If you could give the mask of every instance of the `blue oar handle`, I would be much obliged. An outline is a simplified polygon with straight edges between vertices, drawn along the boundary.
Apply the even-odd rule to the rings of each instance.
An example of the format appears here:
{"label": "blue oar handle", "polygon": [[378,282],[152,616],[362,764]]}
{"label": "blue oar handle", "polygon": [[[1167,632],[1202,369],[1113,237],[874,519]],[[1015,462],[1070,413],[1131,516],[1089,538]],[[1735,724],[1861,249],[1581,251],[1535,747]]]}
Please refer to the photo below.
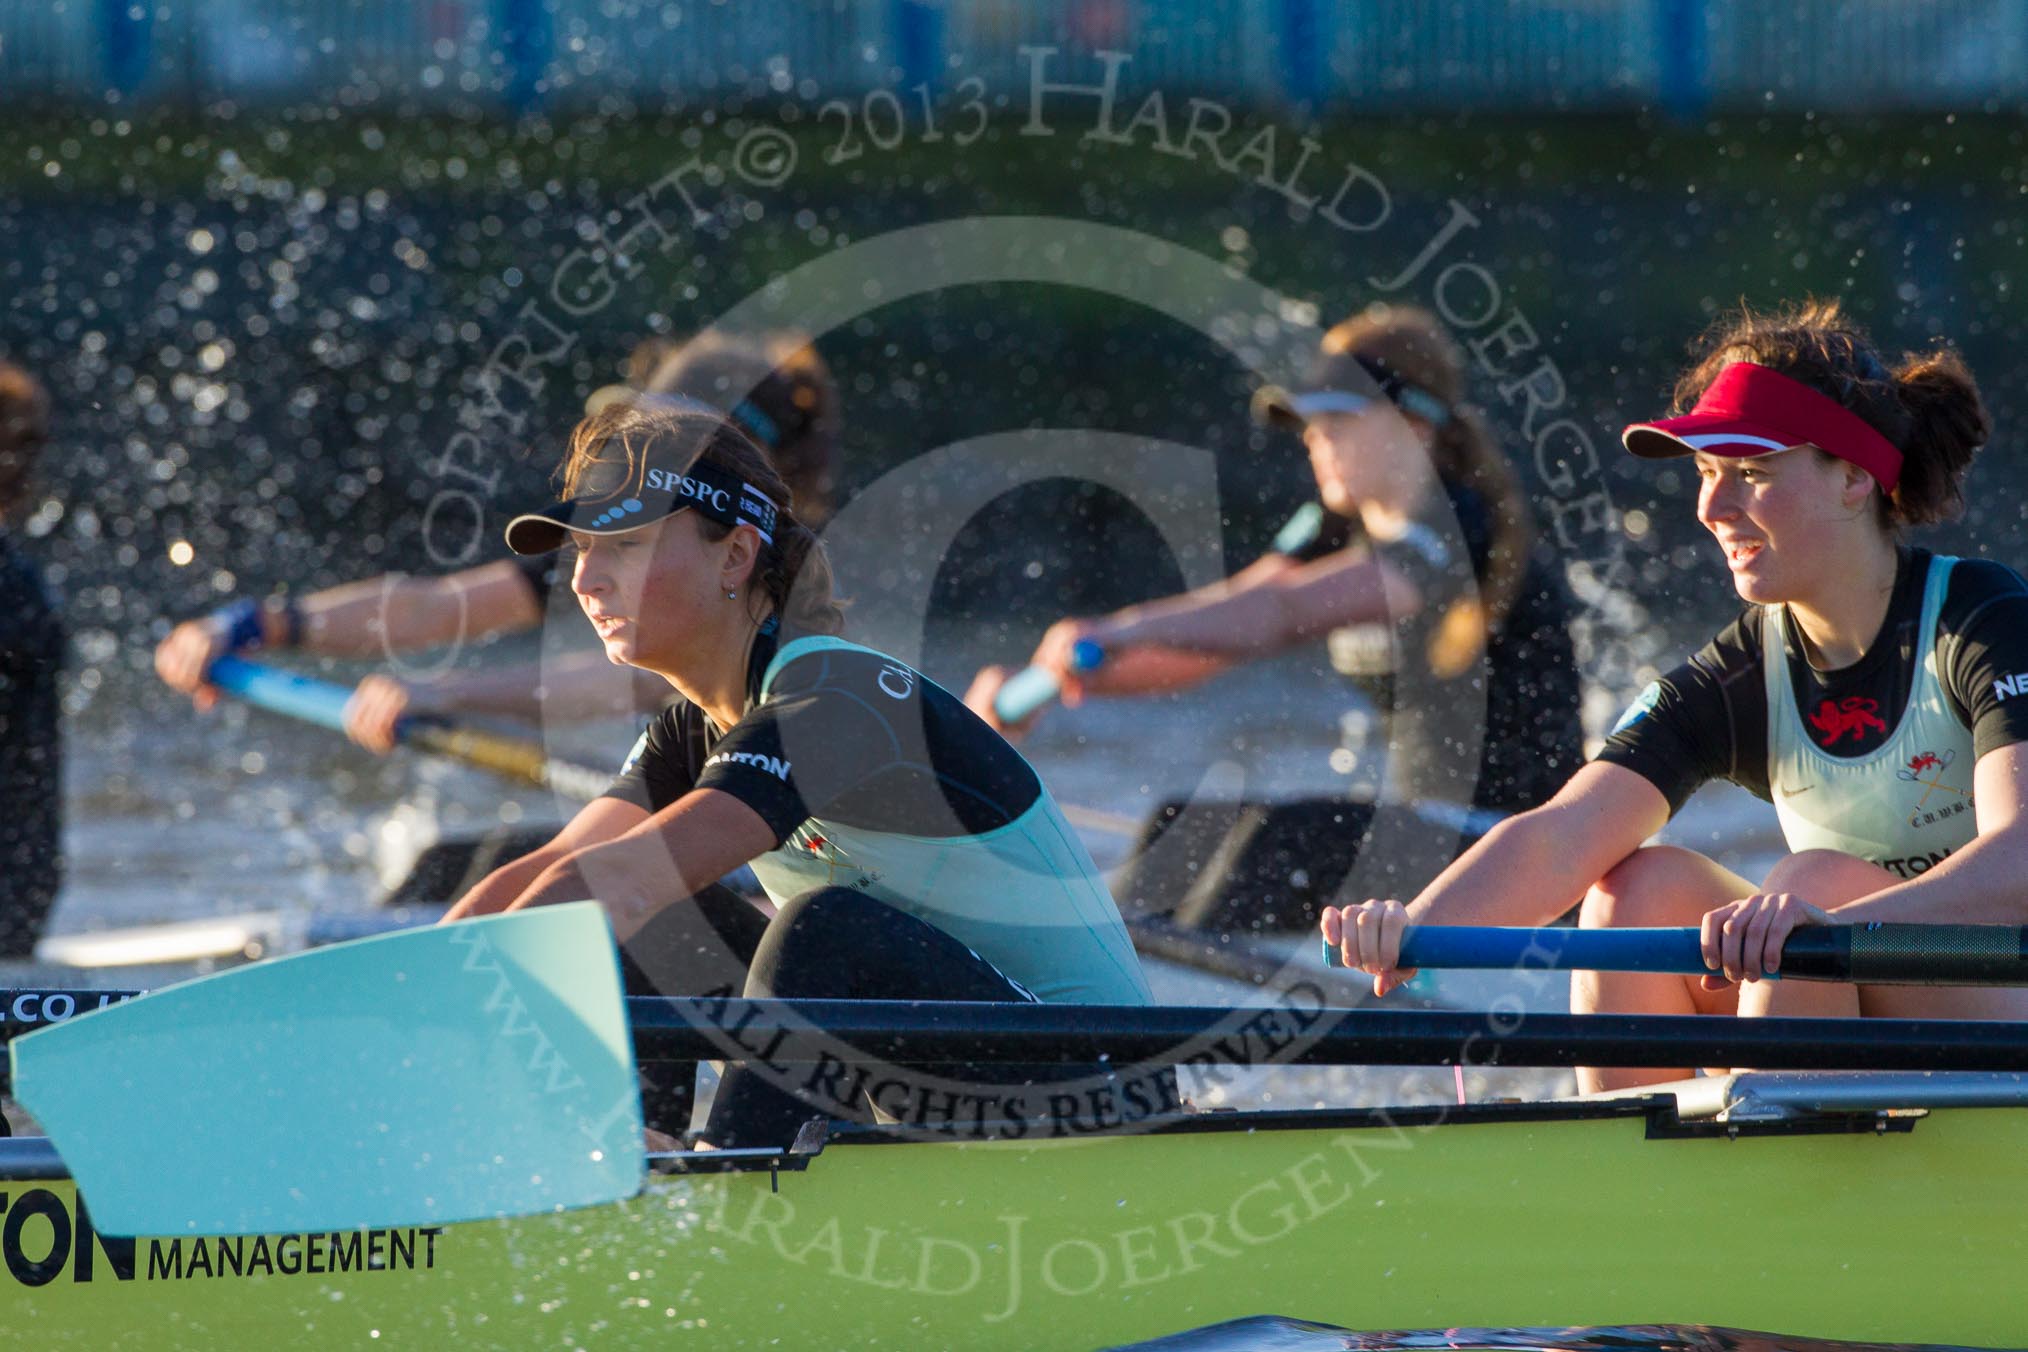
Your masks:
{"label": "blue oar handle", "polygon": [[[608,773],[551,759],[539,744],[466,727],[439,718],[424,716],[398,719],[394,733],[401,742],[515,779],[589,801],[601,795],[612,780]],[[206,676],[213,685],[261,709],[335,731],[345,732],[345,708],[353,692],[348,687],[309,676],[274,669],[233,656],[216,658]]]}
{"label": "blue oar handle", "polygon": [[350,688],[316,678],[266,667],[234,656],[222,656],[213,661],[205,678],[216,687],[256,707],[335,731],[345,731],[344,710],[352,692]]}
{"label": "blue oar handle", "polygon": [[[345,711],[354,690],[350,687],[307,675],[280,670],[230,655],[216,658],[207,673],[207,680],[219,689],[263,710],[336,731],[346,732]],[[455,751],[429,744],[454,730],[446,720],[428,716],[406,716],[396,721],[396,740],[421,742],[429,749],[456,755]]]}
{"label": "blue oar handle", "polygon": [[[1808,926],[1795,930],[1784,945],[1780,976],[1809,980],[1927,985],[2003,985],[2028,983],[2028,929],[2016,926],[1877,924]],[[1709,971],[1703,960],[1699,931],[1693,928],[1598,929],[1427,926],[1411,929],[1403,940],[1401,968],[1616,971],[1700,975]],[[1325,965],[1340,966],[1338,948],[1324,944]]]}
{"label": "blue oar handle", "polygon": [[[1693,974],[1705,971],[1697,930],[1688,928],[1627,929],[1512,928],[1453,926],[1425,926],[1410,929],[1404,937],[1399,967],[1406,969],[1596,970]],[[1339,948],[1325,941],[1323,947],[1325,966],[1342,967]]]}
{"label": "blue oar handle", "polygon": [[1514,969],[1532,967],[1548,970],[1596,970],[1692,974],[1705,971],[1698,930],[1688,928],[1587,930],[1563,928],[1525,929],[1428,926],[1411,930],[1403,943],[1402,966],[1441,969]]}
{"label": "blue oar handle", "polygon": [[[1003,724],[1014,724],[1024,721],[1060,695],[1060,682],[1055,672],[1041,665],[1030,665],[1005,681],[994,697],[994,712]],[[1097,670],[1104,663],[1106,655],[1102,646],[1090,640],[1079,640],[1073,645],[1070,664],[1072,669],[1080,672]]]}

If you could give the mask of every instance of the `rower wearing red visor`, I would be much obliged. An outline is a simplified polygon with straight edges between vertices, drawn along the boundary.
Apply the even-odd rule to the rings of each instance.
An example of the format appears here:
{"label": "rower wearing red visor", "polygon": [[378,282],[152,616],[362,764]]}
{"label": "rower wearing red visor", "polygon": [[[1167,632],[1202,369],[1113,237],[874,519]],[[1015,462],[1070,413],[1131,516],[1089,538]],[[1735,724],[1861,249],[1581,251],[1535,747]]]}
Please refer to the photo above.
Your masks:
{"label": "rower wearing red visor", "polygon": [[[1713,639],[1638,695],[1598,754],[1546,805],[1500,824],[1409,904],[1381,899],[1324,913],[1323,934],[1384,993],[1412,975],[1396,967],[1404,927],[1421,924],[1541,925],[1580,903],[1583,926],[1702,926],[1708,976],[1577,973],[1574,1011],[2021,1019],[2028,1016],[2028,991],[1766,982],[1797,925],[1876,922],[2028,923],[2028,638],[2028,582],[1998,561],[1946,557],[1906,542],[1903,532],[1959,513],[1965,475],[1990,426],[1970,370],[1943,346],[1887,363],[1835,303],[1814,303],[1769,314],[1744,313],[1715,332],[1674,393],[1682,415],[1627,427],[1623,442],[1638,457],[1693,457],[1699,484],[1697,519],[1713,534],[1744,610]],[[1703,782],[1728,779],[1773,803],[1789,852],[1757,886],[1689,848],[1645,844]],[[1580,1071],[1580,1087],[1596,1091],[1687,1076],[1688,1067]]]}

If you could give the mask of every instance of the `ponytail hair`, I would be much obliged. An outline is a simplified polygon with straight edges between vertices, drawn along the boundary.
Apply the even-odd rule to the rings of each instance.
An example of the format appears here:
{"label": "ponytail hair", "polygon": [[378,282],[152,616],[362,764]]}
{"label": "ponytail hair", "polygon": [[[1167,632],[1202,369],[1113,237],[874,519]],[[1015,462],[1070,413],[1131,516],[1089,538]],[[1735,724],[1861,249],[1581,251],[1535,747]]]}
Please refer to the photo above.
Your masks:
{"label": "ponytail hair", "polygon": [[1991,430],[1990,418],[1971,372],[1956,352],[1941,346],[1926,353],[1906,355],[1892,374],[1898,398],[1909,419],[1902,471],[1891,501],[1894,521],[1920,525],[1955,518],[1964,510],[1963,480],[1978,449],[1988,440]]}
{"label": "ponytail hair", "polygon": [[[704,463],[735,476],[768,497],[779,509],[771,542],[763,540],[746,587],[749,612],[759,622],[770,612],[779,617],[785,637],[839,633],[843,627],[843,606],[835,595],[835,581],[827,554],[814,532],[795,515],[793,494],[764,451],[726,415],[696,401],[647,397],[610,403],[580,422],[573,431],[566,456],[558,471],[564,498],[584,495],[590,483],[614,484],[609,496],[621,497],[643,484],[649,463],[686,470]],[[697,526],[708,541],[720,542],[737,528],[697,515]]]}
{"label": "ponytail hair", "polygon": [[[1322,349],[1327,356],[1343,354],[1375,362],[1433,397],[1449,410],[1447,418],[1432,427],[1432,456],[1438,477],[1477,496],[1488,515],[1491,537],[1484,575],[1478,578],[1477,597],[1456,601],[1441,619],[1429,642],[1428,661],[1433,673],[1448,678],[1464,673],[1478,658],[1491,632],[1503,625],[1520,594],[1536,538],[1534,515],[1517,473],[1496,442],[1484,419],[1464,403],[1466,366],[1462,353],[1437,316],[1419,307],[1378,304],[1336,325],[1323,336]],[[1431,425],[1406,408],[1401,415]]]}
{"label": "ponytail hair", "polygon": [[1879,520],[1886,530],[1950,520],[1964,510],[1963,479],[1977,451],[1990,436],[1991,420],[1973,376],[1957,352],[1942,344],[1922,353],[1908,353],[1891,369],[1856,323],[1845,316],[1838,300],[1812,300],[1760,313],[1743,306],[1704,337],[1701,358],[1678,380],[1674,394],[1677,412],[1687,411],[1728,366],[1744,361],[1766,366],[1829,397],[1873,427],[1902,453],[1903,463],[1895,491],[1879,496]]}
{"label": "ponytail hair", "polygon": [[840,416],[838,391],[831,372],[807,335],[785,330],[744,337],[709,331],[680,344],[668,344],[640,384],[646,393],[694,398],[727,411],[733,421],[761,444],[797,500],[799,516],[809,525],[821,527],[833,513],[837,493]]}
{"label": "ponytail hair", "polygon": [[1536,539],[1534,515],[1516,472],[1478,412],[1455,405],[1449,420],[1436,431],[1433,454],[1439,475],[1473,492],[1488,514],[1491,536],[1484,576],[1479,579],[1476,615],[1470,613],[1474,603],[1468,600],[1454,604],[1431,637],[1428,658],[1432,672],[1444,678],[1462,674],[1477,658],[1489,634],[1503,625],[1519,597]]}
{"label": "ponytail hair", "polygon": [[[764,546],[748,585],[767,597],[775,614],[780,616],[785,639],[814,634],[838,635],[844,628],[843,602],[835,595],[835,579],[827,553],[817,535],[784,505],[779,517],[775,543]],[[732,528],[701,518],[700,527],[711,540],[723,539]]]}

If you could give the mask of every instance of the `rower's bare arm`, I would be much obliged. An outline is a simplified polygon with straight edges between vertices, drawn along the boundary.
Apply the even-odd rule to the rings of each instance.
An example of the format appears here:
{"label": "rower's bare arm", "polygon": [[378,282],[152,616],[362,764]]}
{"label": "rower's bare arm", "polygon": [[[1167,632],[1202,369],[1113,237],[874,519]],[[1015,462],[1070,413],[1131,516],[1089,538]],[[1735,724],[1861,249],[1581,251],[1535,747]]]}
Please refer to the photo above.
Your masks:
{"label": "rower's bare arm", "polygon": [[1188,688],[1223,673],[1233,665],[1232,657],[1174,647],[1139,644],[1108,652],[1107,659],[1096,672],[1077,672],[1066,684],[1066,702],[1074,704],[1085,695],[1134,696]]}
{"label": "rower's bare arm", "polygon": [[[1230,660],[1267,649],[1271,638],[1258,622],[1264,609],[1270,611],[1277,605],[1276,594],[1288,579],[1310,568],[1282,555],[1268,555],[1231,577],[1187,593],[1131,606],[1109,617],[1109,622],[1131,646],[1177,649]],[[1247,617],[1243,630],[1235,636],[1232,625]]]}
{"label": "rower's bare arm", "polygon": [[1109,662],[1105,668],[1106,693],[1143,694],[1185,689],[1221,674],[1232,666],[1232,659],[1226,656],[1172,647],[1148,646],[1129,649],[1118,662]]}
{"label": "rower's bare arm", "polygon": [[1397,966],[1403,934],[1411,926],[1425,924],[1537,926],[1552,921],[1578,903],[1589,888],[1668,822],[1667,798],[1641,775],[1619,766],[1596,762],[1581,768],[1548,804],[1499,822],[1405,907],[1397,900],[1376,900],[1345,908],[1326,907],[1320,924],[1324,940],[1338,948],[1344,966],[1372,974],[1376,995],[1384,995],[1414,974]]}
{"label": "rower's bare arm", "polygon": [[673,692],[665,678],[639,668],[614,667],[600,651],[584,650],[545,660],[463,670],[404,683],[410,695],[406,713],[472,713],[508,716],[530,721],[633,717],[657,712]]}
{"label": "rower's bare arm", "polygon": [[443,919],[449,921],[504,911],[524,895],[549,869],[572,856],[576,851],[618,838],[647,819],[649,815],[637,805],[616,798],[600,797],[587,804],[544,846],[491,872],[450,908]]}
{"label": "rower's bare arm", "polygon": [[1371,557],[1342,552],[1304,565],[1282,558],[1272,572],[1264,572],[1251,585],[1231,588],[1218,596],[1154,603],[1128,611],[1131,642],[1180,648],[1227,658],[1270,652],[1341,625],[1380,620],[1412,613],[1421,603],[1416,589],[1403,576]]}
{"label": "rower's bare arm", "polygon": [[[1299,565],[1285,556],[1271,553],[1227,578],[1189,592],[1132,606],[1097,619],[1066,619],[1050,627],[1031,656],[1029,664],[1049,668],[1058,674],[1065,703],[1074,705],[1087,695],[1140,695],[1188,687],[1223,673],[1240,653],[1224,653],[1153,639],[1140,632],[1145,625],[1191,626],[1196,613],[1230,606],[1235,599],[1253,595]],[[980,670],[964,697],[967,704],[1002,732],[1020,732],[1029,725],[1011,729],[1000,722],[993,707],[1001,685],[1013,673],[1007,668],[990,667]],[[1076,643],[1089,637],[1107,650],[1106,662],[1096,671],[1077,671],[1070,658]]]}
{"label": "rower's bare arm", "polygon": [[[1065,704],[1075,705],[1091,694],[1122,696],[1143,695],[1187,688],[1221,674],[1233,664],[1229,658],[1179,649],[1129,646],[1109,654],[1100,672],[1080,673],[1061,681],[1060,692]],[[996,704],[1002,687],[1017,671],[1013,668],[990,664],[979,669],[963,696],[964,704],[1004,736],[1017,741],[1031,731],[1043,711],[1039,709],[1016,724],[1002,721]],[[1081,628],[1072,620],[1074,638],[1083,636]]]}
{"label": "rower's bare arm", "polygon": [[2028,894],[2024,894],[2023,879],[2028,877],[2028,744],[2017,744],[1988,751],[1974,766],[1973,805],[1978,834],[1972,841],[1915,878],[1835,909],[1835,918],[1842,923],[1894,922],[2028,925]]}
{"label": "rower's bare arm", "polygon": [[1341,554],[1315,561],[1281,577],[1266,592],[1276,600],[1284,628],[1283,642],[1295,642],[1347,624],[1388,623],[1414,614],[1424,603],[1420,592],[1408,578],[1382,560],[1368,556]]}
{"label": "rower's bare arm", "polygon": [[1547,804],[1498,823],[1433,881],[1408,907],[1411,924],[1546,925],[1578,904],[1591,886],[1668,823],[1667,797],[1640,774],[1617,765],[1594,761],[1580,768]]}
{"label": "rower's bare arm", "polygon": [[1298,561],[1280,553],[1268,553],[1227,577],[1169,598],[1143,604],[1132,609],[1171,606],[1180,609],[1222,602],[1232,597],[1245,595],[1295,571],[1302,566]]}
{"label": "rower's bare arm", "polygon": [[777,845],[776,835],[760,815],[728,792],[697,788],[652,816],[644,816],[618,837],[577,849],[550,864],[506,909],[593,898],[604,904],[617,936],[624,942],[661,908],[703,888]]}
{"label": "rower's bare arm", "polygon": [[454,707],[465,711],[510,714],[526,718],[573,720],[651,715],[659,711],[675,692],[666,678],[642,668],[614,665],[600,650],[588,649],[545,660],[536,679],[520,684],[503,680],[489,687],[477,687],[457,698]]}
{"label": "rower's bare arm", "polygon": [[572,721],[603,717],[634,718],[658,712],[672,691],[665,678],[641,668],[613,667],[600,652],[585,651],[550,660],[460,670],[405,681],[379,672],[362,679],[345,709],[345,730],[352,740],[382,756],[394,750],[401,721],[415,716],[474,714],[502,715],[530,721]]}
{"label": "rower's bare arm", "polygon": [[301,600],[299,646],[306,651],[333,656],[374,657],[387,653],[478,641],[500,634],[535,627],[542,618],[541,610],[516,564],[503,561],[437,577],[418,577],[392,574],[345,584],[308,595]]}
{"label": "rower's bare arm", "polygon": [[[258,613],[262,643],[269,647],[293,645],[305,651],[329,656],[378,657],[390,652],[476,640],[540,623],[541,611],[517,567],[505,561],[434,579],[390,575],[346,584],[304,596],[295,607],[294,634],[286,611],[271,604]],[[232,649],[231,623],[218,614],[178,624],[155,650],[157,676],[173,688],[192,695],[201,710],[215,704],[219,693],[205,681],[212,662]]]}

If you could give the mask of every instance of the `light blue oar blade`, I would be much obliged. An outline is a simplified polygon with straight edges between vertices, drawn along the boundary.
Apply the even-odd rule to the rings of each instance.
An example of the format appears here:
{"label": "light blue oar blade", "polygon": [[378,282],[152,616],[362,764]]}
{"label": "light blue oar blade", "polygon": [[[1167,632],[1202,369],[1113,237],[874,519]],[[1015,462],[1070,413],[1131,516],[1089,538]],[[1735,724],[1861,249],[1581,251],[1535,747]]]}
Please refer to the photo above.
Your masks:
{"label": "light blue oar blade", "polygon": [[158,992],[13,1041],[13,1092],[42,1124],[77,1180],[100,1230],[117,1235],[244,1234],[428,1225],[597,1204],[634,1195],[645,1169],[637,1084],[614,944],[599,906],[579,903],[369,938],[232,971]]}

